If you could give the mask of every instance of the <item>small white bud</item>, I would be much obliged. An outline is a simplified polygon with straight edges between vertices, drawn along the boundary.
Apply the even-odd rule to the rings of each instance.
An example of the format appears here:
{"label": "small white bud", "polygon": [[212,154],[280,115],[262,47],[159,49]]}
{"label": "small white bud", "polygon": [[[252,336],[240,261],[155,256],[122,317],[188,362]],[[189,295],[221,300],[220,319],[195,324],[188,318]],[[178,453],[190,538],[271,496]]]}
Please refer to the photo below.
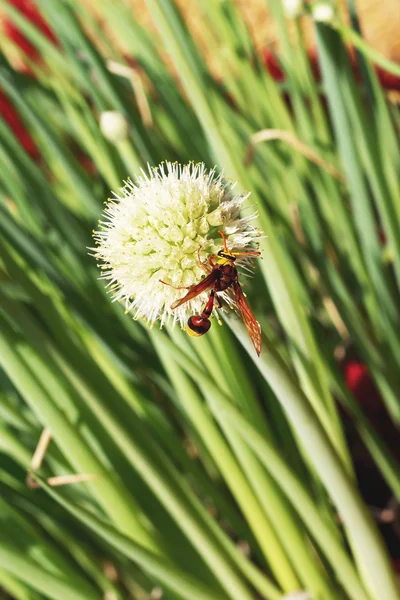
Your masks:
{"label": "small white bud", "polygon": [[320,1],[322,2],[315,2],[311,7],[311,13],[315,21],[327,24],[329,24],[333,22],[336,16],[335,9],[334,5],[330,2]]}
{"label": "small white bud", "polygon": [[302,15],[304,11],[304,5],[303,0],[283,0],[283,7],[286,17],[294,19]]}
{"label": "small white bud", "polygon": [[104,137],[112,143],[117,144],[127,138],[128,134],[128,123],[124,116],[120,113],[116,111],[105,111],[100,116],[100,128]]}

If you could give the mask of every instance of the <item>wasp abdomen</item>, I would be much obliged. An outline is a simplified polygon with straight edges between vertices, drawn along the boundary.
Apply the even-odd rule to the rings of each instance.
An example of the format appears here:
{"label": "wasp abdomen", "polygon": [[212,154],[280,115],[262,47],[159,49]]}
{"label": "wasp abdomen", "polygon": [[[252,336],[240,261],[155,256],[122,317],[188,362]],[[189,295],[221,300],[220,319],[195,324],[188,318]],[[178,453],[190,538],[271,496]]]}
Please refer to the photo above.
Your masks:
{"label": "wasp abdomen", "polygon": [[187,323],[186,330],[189,335],[198,337],[203,335],[207,333],[211,326],[211,320],[205,317],[199,315],[195,315],[190,317]]}

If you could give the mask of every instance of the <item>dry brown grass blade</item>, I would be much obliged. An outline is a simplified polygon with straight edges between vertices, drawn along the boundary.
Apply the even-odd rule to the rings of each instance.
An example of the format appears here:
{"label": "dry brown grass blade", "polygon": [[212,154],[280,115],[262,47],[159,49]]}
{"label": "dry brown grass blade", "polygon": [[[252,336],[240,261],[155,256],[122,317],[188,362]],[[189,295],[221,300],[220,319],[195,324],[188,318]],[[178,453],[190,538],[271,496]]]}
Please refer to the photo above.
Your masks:
{"label": "dry brown grass blade", "polygon": [[146,95],[142,79],[139,74],[131,67],[116,62],[112,60],[107,60],[107,67],[109,71],[120,76],[124,77],[130,81],[137,104],[142,121],[145,127],[151,127],[153,124],[152,114],[150,108]]}
{"label": "dry brown grass blade", "polygon": [[[33,455],[26,480],[26,485],[31,489],[36,489],[40,487],[40,483],[34,478],[34,473],[38,471],[42,464],[47,450],[51,440],[51,432],[46,428],[44,428],[38,442],[37,446]],[[65,475],[51,477],[47,479],[47,484],[53,487],[90,481],[96,478],[96,474],[69,474]]]}
{"label": "dry brown grass blade", "polygon": [[48,447],[51,440],[51,434],[48,428],[44,428],[40,437],[36,448],[32,458],[29,470],[30,473],[36,472],[41,466]]}
{"label": "dry brown grass blade", "polygon": [[265,129],[258,132],[252,136],[246,150],[244,162],[246,166],[249,166],[253,161],[256,145],[265,141],[272,141],[276,140],[284,142],[299,152],[309,160],[327,172],[328,174],[342,182],[346,181],[343,174],[335,167],[324,159],[314,150],[308,146],[293,134],[289,131],[274,129]]}

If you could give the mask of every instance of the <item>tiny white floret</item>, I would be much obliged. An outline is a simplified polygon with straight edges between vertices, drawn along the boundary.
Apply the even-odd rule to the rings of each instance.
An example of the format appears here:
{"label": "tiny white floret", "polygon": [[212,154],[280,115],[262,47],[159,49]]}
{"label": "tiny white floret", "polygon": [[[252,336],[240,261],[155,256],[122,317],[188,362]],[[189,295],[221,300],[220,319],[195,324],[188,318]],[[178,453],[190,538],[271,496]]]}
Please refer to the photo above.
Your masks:
{"label": "tiny white floret", "polygon": [[[151,324],[158,320],[163,324],[171,320],[184,326],[189,316],[200,313],[210,294],[206,292],[172,311],[171,305],[186,294],[186,289],[200,282],[207,274],[200,262],[222,250],[222,240],[218,230],[224,232],[230,251],[253,251],[261,232],[250,224],[256,215],[241,217],[239,213],[243,202],[249,197],[248,193],[234,194],[234,185],[223,180],[222,175],[217,175],[214,169],[207,171],[204,164],[190,163],[186,165],[166,162],[155,168],[148,167],[148,172],[143,171],[134,183],[129,179],[119,195],[115,194],[106,206],[99,230],[93,234],[98,246],[93,249],[95,258],[101,261],[102,279],[107,280],[116,300],[124,302],[127,312],[132,311],[135,318],[142,318]],[[249,257],[235,261],[239,271],[248,269],[250,262]],[[218,295],[234,305],[229,293],[223,292]]]}

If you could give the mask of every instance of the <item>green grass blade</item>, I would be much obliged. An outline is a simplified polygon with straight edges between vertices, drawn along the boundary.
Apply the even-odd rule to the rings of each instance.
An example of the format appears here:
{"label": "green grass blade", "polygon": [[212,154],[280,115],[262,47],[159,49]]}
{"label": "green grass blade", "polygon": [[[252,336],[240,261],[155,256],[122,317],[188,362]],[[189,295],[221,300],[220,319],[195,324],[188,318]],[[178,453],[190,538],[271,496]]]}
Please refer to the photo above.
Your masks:
{"label": "green grass blade", "polygon": [[35,589],[46,597],[55,600],[74,600],[78,597],[84,600],[97,600],[97,593],[93,592],[85,591],[75,588],[71,583],[56,576],[42,568],[35,562],[22,553],[16,550],[11,546],[2,541],[0,545],[0,567],[8,571],[17,578]]}
{"label": "green grass blade", "polygon": [[42,482],[43,486],[50,495],[69,512],[120,552],[139,565],[146,571],[173,590],[181,597],[190,600],[194,598],[201,600],[221,600],[225,597],[220,593],[214,591],[204,585],[178,569],[171,563],[146,550],[127,537],[118,532],[115,528],[82,507],[75,505],[62,497],[62,495]]}

